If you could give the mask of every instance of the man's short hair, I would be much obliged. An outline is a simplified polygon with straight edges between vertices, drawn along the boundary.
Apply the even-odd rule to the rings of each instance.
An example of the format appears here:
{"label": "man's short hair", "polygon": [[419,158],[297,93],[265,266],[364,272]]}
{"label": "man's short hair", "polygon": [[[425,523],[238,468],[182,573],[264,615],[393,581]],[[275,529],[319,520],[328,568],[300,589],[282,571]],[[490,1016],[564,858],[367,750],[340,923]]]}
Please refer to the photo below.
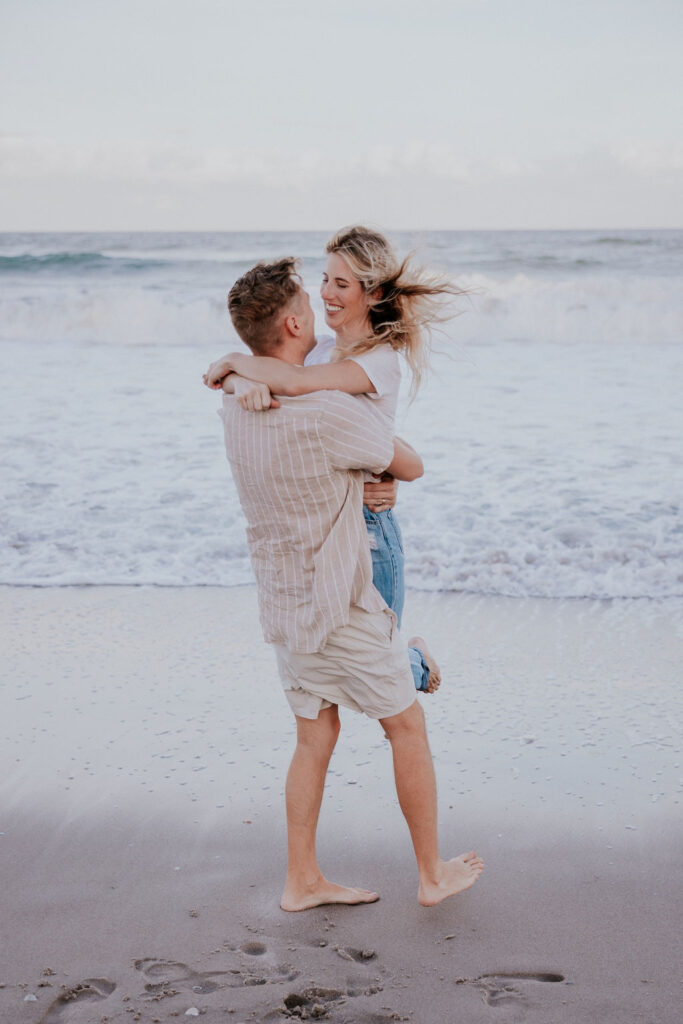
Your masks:
{"label": "man's short hair", "polygon": [[259,262],[236,281],[229,292],[228,307],[232,322],[238,334],[254,353],[261,355],[270,355],[279,347],[281,319],[292,300],[302,288],[302,281],[298,271],[299,261],[292,256],[272,263]]}

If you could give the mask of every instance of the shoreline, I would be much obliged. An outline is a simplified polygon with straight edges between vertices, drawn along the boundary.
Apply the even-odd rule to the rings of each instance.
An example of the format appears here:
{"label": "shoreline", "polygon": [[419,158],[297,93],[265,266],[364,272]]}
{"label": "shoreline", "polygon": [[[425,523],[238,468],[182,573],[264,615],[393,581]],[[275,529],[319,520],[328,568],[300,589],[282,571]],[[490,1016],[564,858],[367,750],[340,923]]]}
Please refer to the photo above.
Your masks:
{"label": "shoreline", "polygon": [[352,1023],[406,1019],[415,1024],[454,1021],[528,1021],[532,1024],[588,1024],[643,1019],[668,1024],[678,1019],[675,891],[680,889],[680,668],[683,652],[682,624],[670,600],[613,602],[479,597],[409,590],[405,629],[424,632],[445,670],[441,693],[424,701],[436,767],[443,854],[452,856],[475,846],[487,868],[473,889],[430,910],[417,906],[415,870],[406,828],[395,801],[388,746],[376,725],[346,712],[327,786],[320,826],[320,862],[334,880],[381,889],[380,903],[362,908],[327,907],[287,916],[277,906],[285,859],[283,784],[295,732],[269,649],[260,638],[254,588],[94,587],[0,588],[6,654],[0,735],[3,958],[0,1021],[10,1024],[75,1024],[86,1021],[171,1021],[193,1009],[208,1020],[286,1020],[289,1015]]}
{"label": "shoreline", "polygon": [[[489,592],[427,588],[408,586],[405,594],[423,595],[451,599],[480,599],[507,602],[542,602],[550,604],[560,602],[586,602],[602,604],[641,602],[659,604],[665,607],[678,603],[683,610],[683,594],[663,596],[645,595],[611,596],[581,595],[547,595],[541,594],[511,595]],[[219,592],[254,588],[254,582],[244,581],[230,584],[210,583],[171,583],[143,582],[68,582],[61,583],[49,582],[0,582],[0,592],[16,590],[57,591],[70,590],[123,589],[180,590],[215,591]]]}

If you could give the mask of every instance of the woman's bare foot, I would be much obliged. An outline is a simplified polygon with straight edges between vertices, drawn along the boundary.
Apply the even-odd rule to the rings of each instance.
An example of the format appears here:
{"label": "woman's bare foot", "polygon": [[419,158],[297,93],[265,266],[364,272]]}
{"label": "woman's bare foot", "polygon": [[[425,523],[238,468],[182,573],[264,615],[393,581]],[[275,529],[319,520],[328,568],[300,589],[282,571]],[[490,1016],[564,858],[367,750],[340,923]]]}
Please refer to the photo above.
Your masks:
{"label": "woman's bare foot", "polygon": [[418,896],[418,902],[424,906],[434,906],[451,896],[466,890],[476,882],[484,868],[483,860],[473,851],[450,860],[441,862],[433,879],[420,881]]}
{"label": "woman's bare foot", "polygon": [[280,905],[282,910],[290,912],[296,912],[327,904],[341,904],[352,905],[372,903],[380,899],[378,894],[358,887],[346,887],[329,882],[322,876],[314,885],[297,887],[286,882]]}
{"label": "woman's bare foot", "polygon": [[441,671],[429,649],[424,639],[420,636],[415,636],[408,641],[408,647],[415,647],[420,651],[429,670],[428,686],[425,692],[434,694],[441,684]]}

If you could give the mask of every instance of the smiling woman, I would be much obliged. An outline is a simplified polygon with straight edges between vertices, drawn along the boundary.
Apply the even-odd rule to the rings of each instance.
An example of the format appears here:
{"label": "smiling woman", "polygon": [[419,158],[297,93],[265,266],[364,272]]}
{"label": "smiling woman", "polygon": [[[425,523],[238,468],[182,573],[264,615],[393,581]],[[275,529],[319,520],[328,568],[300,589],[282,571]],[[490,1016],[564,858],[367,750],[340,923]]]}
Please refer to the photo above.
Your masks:
{"label": "smiling woman", "polygon": [[335,331],[337,353],[343,357],[353,350],[357,355],[387,343],[394,351],[404,354],[412,373],[414,394],[419,386],[422,373],[428,362],[429,334],[432,325],[451,319],[456,311],[443,303],[446,298],[466,294],[450,278],[413,266],[409,257],[400,262],[388,240],[380,233],[360,225],[340,230],[327,244],[328,259],[321,289],[327,324]]}
{"label": "smiling woman", "polygon": [[341,340],[344,336],[357,336],[358,331],[363,330],[368,314],[369,303],[360,281],[351,272],[348,265],[341,255],[331,252],[327,262],[327,267],[322,276],[321,295],[324,302],[326,323],[336,331],[338,348]]}

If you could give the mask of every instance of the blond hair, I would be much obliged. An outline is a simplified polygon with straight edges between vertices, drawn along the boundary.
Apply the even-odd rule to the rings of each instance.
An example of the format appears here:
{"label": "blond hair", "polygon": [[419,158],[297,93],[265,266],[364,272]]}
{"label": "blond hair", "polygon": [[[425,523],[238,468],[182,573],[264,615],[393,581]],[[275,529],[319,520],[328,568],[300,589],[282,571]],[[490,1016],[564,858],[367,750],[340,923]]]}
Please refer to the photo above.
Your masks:
{"label": "blond hair", "polygon": [[445,298],[465,294],[449,278],[413,265],[411,255],[400,262],[388,240],[380,233],[363,226],[357,225],[341,229],[327,242],[326,253],[341,255],[362,287],[368,300],[371,333],[354,345],[353,352],[361,353],[385,343],[404,355],[412,374],[412,395],[416,392],[428,366],[432,327],[451,318],[456,312],[446,307]]}

